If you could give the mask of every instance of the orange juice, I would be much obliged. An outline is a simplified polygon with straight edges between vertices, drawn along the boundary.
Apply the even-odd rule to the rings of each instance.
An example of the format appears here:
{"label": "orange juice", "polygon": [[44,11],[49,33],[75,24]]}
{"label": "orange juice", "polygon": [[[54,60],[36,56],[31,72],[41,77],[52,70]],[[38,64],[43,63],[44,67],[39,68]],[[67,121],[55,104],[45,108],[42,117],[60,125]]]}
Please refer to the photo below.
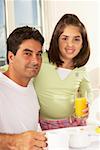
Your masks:
{"label": "orange juice", "polygon": [[98,127],[97,126],[95,130],[96,132],[96,133],[100,134],[100,126],[99,126]]}
{"label": "orange juice", "polygon": [[87,106],[87,99],[84,97],[78,97],[80,98],[76,98],[75,101],[75,113],[76,117],[79,117],[77,118],[83,117],[84,113],[83,111]]}

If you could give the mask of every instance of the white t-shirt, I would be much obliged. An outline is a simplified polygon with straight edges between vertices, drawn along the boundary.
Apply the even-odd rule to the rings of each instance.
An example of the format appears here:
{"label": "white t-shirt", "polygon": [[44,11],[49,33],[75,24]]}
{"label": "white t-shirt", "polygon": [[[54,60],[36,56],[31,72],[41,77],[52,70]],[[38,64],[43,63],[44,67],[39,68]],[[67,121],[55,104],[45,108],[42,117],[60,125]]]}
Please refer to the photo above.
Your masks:
{"label": "white t-shirt", "polygon": [[32,82],[31,81],[27,87],[23,87],[19,85],[4,75],[5,74],[0,73],[0,133],[20,133],[29,130],[37,130],[39,113],[39,109],[40,107],[38,101],[37,96],[34,89]]}

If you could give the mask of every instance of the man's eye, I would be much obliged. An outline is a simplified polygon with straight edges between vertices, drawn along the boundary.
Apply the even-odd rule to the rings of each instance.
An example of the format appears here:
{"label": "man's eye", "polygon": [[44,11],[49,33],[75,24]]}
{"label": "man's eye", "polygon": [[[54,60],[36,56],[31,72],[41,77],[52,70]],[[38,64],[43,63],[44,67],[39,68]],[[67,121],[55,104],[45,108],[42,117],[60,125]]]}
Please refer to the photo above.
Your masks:
{"label": "man's eye", "polygon": [[25,55],[30,56],[31,56],[31,53],[26,52]]}
{"label": "man's eye", "polygon": [[41,56],[43,54],[41,53],[37,53],[37,56]]}

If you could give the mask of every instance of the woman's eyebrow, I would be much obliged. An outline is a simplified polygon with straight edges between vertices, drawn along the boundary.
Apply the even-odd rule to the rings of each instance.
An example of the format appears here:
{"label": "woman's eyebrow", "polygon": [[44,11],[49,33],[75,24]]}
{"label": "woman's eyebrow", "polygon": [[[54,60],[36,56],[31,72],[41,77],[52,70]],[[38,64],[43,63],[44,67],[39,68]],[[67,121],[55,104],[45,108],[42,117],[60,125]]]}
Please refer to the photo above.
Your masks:
{"label": "woman's eyebrow", "polygon": [[[78,35],[74,35],[74,37],[80,38],[82,36]],[[69,35],[62,35],[62,37],[69,37]]]}

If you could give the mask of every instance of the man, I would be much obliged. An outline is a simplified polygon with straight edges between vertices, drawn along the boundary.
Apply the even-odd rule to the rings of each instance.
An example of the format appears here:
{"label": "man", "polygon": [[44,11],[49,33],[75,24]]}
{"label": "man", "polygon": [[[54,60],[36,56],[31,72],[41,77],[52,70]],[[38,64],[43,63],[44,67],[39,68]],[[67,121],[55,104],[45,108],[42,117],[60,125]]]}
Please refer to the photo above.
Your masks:
{"label": "man", "polygon": [[38,30],[35,30],[37,29],[26,26],[22,27],[20,27],[15,29],[10,35],[7,40],[7,60],[8,66],[9,66],[7,71],[3,73],[0,73],[0,150],[42,150],[45,146],[46,148],[46,139],[44,133],[36,132],[38,124],[39,106],[36,94],[32,83],[31,82],[31,78],[36,76],[39,72],[42,60],[41,56],[43,43],[44,43],[44,39]]}

